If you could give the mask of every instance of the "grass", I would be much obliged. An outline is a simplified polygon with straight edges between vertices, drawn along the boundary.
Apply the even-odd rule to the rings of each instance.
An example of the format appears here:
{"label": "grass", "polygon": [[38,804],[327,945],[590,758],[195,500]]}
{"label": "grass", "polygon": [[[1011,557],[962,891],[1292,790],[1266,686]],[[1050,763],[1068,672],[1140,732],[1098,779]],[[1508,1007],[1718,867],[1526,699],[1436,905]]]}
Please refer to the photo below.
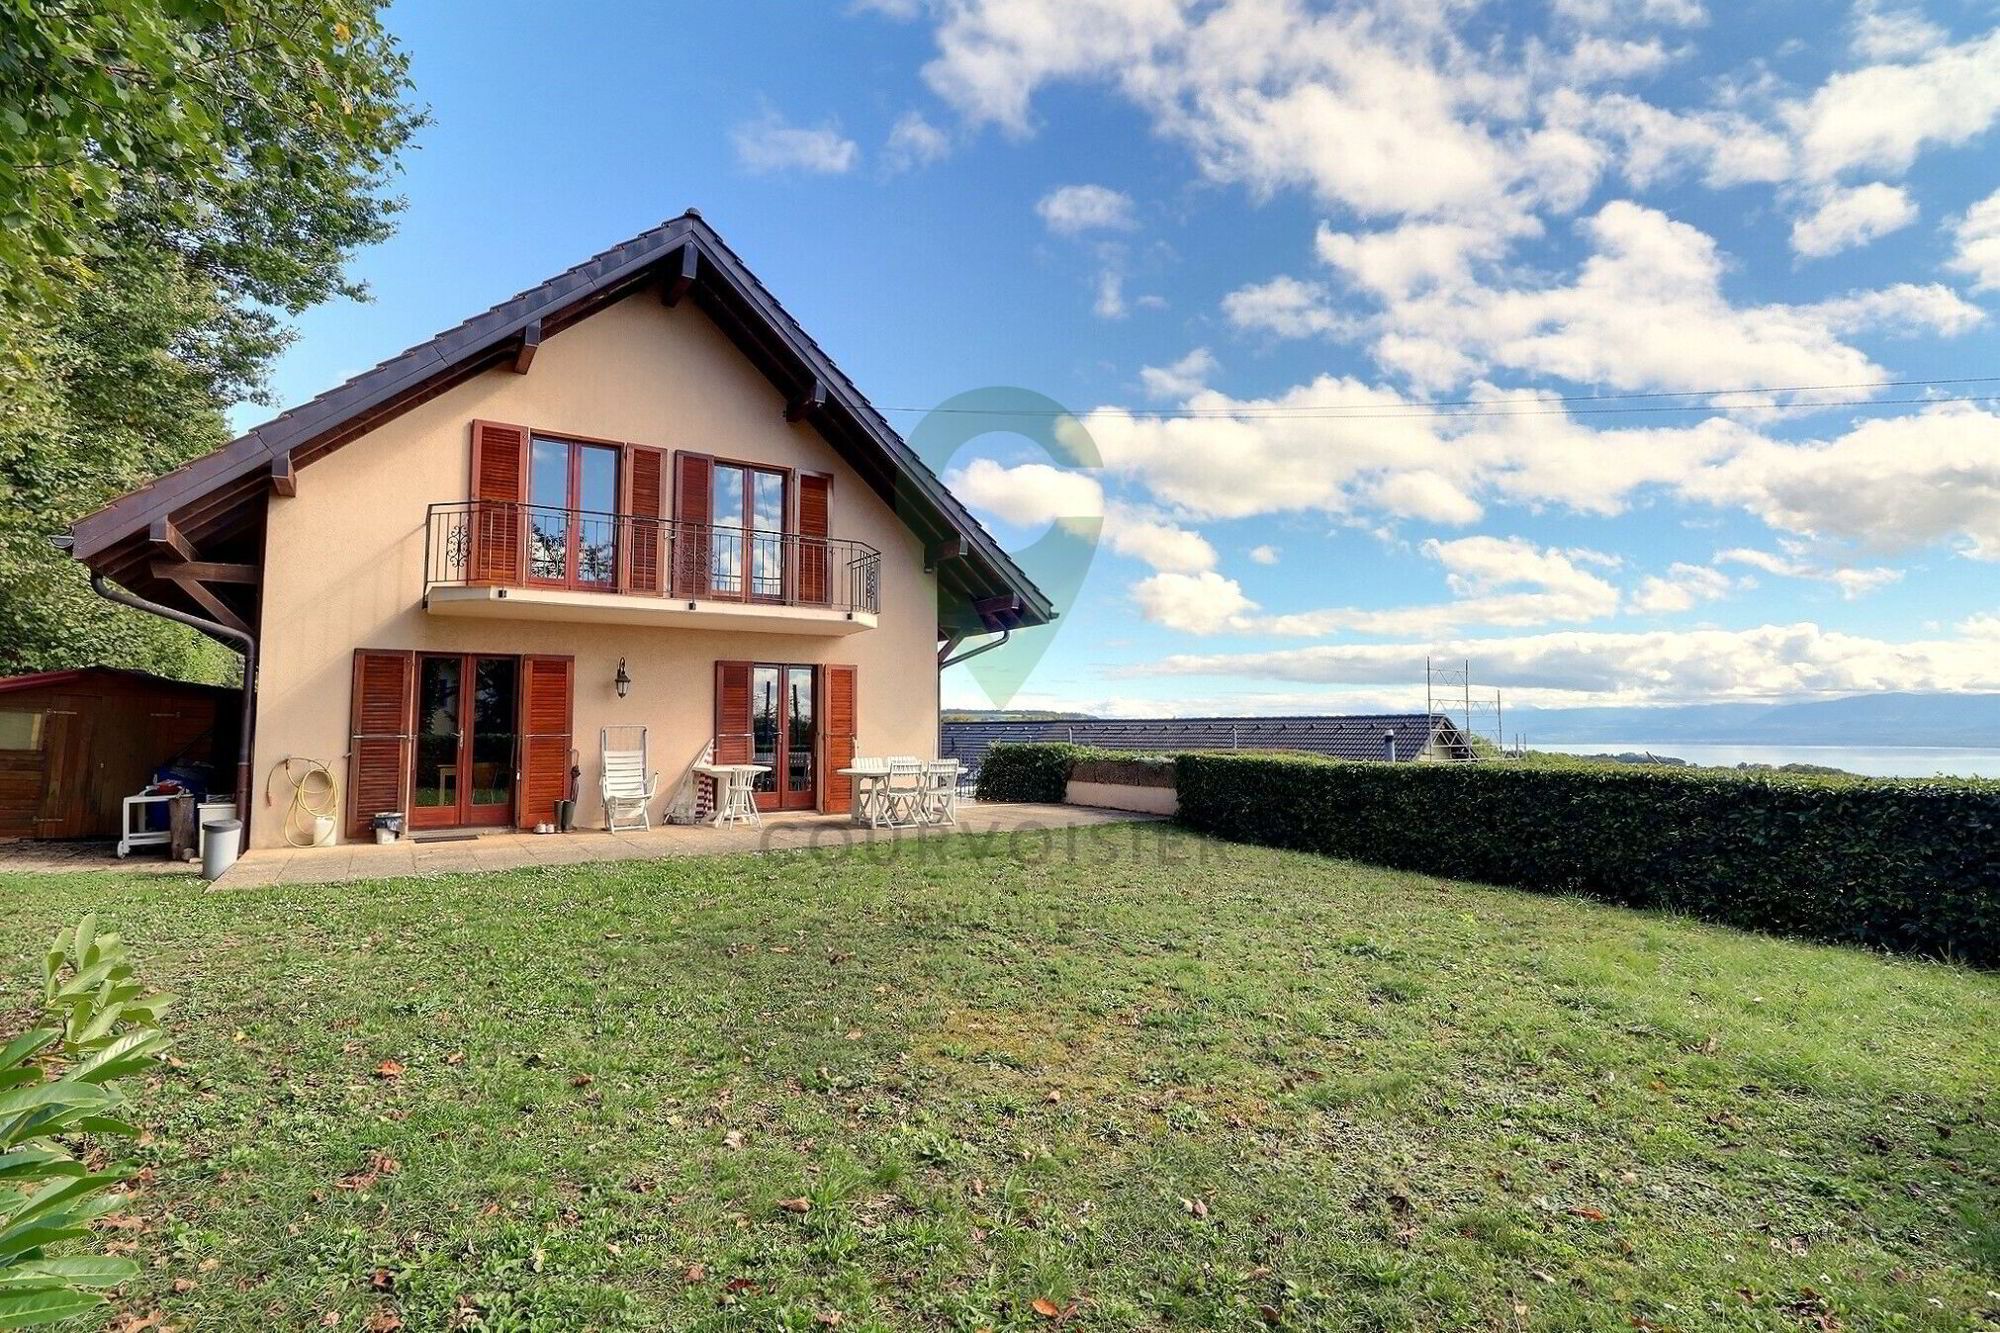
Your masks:
{"label": "grass", "polygon": [[1014,839],[959,836],[886,853],[688,859],[209,895],[191,881],[111,876],[0,877],[0,978],[21,994],[47,935],[94,907],[127,934],[150,982],[180,993],[178,1065],[147,1093],[142,1187],[109,1239],[146,1265],[122,1308],[185,1328],[994,1328],[1968,1329],[2000,1322],[2000,979],[1959,969],[1759,938],[1660,916],[1216,843],[1141,824]]}

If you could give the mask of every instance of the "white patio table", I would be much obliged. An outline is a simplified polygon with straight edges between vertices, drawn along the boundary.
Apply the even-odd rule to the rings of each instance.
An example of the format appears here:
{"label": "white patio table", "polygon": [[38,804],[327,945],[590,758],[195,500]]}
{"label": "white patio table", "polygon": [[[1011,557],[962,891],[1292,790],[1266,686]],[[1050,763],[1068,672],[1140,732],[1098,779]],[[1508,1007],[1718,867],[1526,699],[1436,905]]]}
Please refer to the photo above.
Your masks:
{"label": "white patio table", "polygon": [[717,809],[712,825],[718,829],[725,825],[746,822],[761,827],[761,819],[755,805],[754,785],[757,776],[771,771],[769,766],[752,764],[700,764],[693,767],[693,772],[714,778],[718,786]]}
{"label": "white patio table", "polygon": [[888,761],[884,759],[855,758],[849,767],[836,770],[839,775],[851,777],[853,785],[851,816],[854,821],[874,825],[881,813],[879,809],[889,771]]}

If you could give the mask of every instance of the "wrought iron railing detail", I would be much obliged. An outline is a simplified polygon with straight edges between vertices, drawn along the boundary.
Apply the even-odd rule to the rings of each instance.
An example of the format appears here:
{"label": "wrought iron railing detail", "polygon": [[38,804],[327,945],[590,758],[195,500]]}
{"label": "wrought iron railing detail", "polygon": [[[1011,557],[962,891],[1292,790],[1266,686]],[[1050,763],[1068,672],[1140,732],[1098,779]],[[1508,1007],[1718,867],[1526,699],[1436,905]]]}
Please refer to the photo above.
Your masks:
{"label": "wrought iron railing detail", "polygon": [[880,611],[880,552],[858,541],[658,518],[491,501],[462,501],[429,505],[426,533],[424,591],[447,586],[554,588],[708,602],[729,602],[872,613]]}

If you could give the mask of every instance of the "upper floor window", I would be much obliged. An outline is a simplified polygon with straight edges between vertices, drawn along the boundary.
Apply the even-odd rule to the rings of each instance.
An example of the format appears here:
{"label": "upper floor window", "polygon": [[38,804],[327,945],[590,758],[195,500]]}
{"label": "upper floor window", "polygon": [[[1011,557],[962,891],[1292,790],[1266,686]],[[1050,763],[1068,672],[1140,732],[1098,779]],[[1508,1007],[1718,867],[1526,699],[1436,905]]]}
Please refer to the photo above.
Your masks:
{"label": "upper floor window", "polygon": [[531,579],[574,586],[611,587],[616,583],[620,446],[535,436],[531,442],[529,478],[529,572]]}
{"label": "upper floor window", "polygon": [[747,571],[750,598],[783,598],[785,561],[784,536],[788,511],[786,473],[782,470],[718,461],[713,467],[711,520],[717,530],[711,534],[710,584],[714,595],[742,596]]}

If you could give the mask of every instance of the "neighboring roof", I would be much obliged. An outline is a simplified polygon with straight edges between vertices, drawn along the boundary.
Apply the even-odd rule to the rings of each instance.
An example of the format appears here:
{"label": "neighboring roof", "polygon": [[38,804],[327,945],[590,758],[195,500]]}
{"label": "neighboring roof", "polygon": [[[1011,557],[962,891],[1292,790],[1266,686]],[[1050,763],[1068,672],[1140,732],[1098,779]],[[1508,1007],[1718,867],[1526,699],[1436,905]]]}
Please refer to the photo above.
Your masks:
{"label": "neighboring roof", "polygon": [[976,767],[992,744],[1029,741],[1069,741],[1118,749],[1145,750],[1288,750],[1356,760],[1385,759],[1393,736],[1398,759],[1413,759],[1434,736],[1447,746],[1463,746],[1458,727],[1445,715],[1386,714],[1134,719],[983,720],[942,723],[943,753]]}
{"label": "neighboring roof", "polygon": [[57,688],[96,681],[117,680],[136,685],[155,687],[164,692],[189,692],[211,694],[235,695],[238,691],[232,687],[178,680],[140,671],[98,666],[28,674],[10,677],[0,677],[0,695],[46,688]]}
{"label": "neighboring roof", "polygon": [[941,626],[975,632],[1045,624],[1057,616],[1053,605],[697,212],[692,209],[431,338],[78,520],[71,528],[74,556],[129,588],[178,604],[175,585],[150,576],[151,528],[169,520],[197,547],[245,540],[260,519],[274,470],[298,469],[444,390],[512,357],[526,336],[545,337],[649,286],[693,299],[790,400],[812,405],[813,423],[919,536],[940,549],[939,589],[955,606],[940,606]]}

